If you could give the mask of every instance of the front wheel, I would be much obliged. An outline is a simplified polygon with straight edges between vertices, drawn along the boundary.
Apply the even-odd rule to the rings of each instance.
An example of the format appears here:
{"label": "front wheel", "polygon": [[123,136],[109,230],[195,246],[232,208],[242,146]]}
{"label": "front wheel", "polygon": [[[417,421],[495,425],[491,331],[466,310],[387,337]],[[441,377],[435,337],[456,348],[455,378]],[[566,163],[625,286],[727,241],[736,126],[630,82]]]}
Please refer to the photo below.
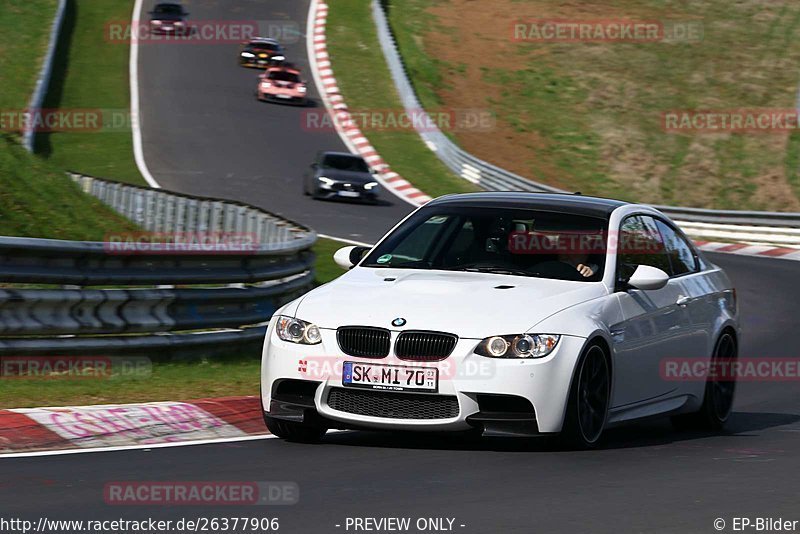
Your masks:
{"label": "front wheel", "polygon": [[675,416],[671,420],[678,429],[714,431],[721,431],[731,415],[735,393],[736,385],[736,376],[720,377],[718,372],[725,367],[730,368],[730,364],[736,359],[738,352],[736,340],[730,332],[723,332],[716,344],[711,359],[711,366],[712,374],[706,380],[703,403],[697,412]]}
{"label": "front wheel", "polygon": [[610,399],[610,393],[611,375],[607,356],[604,349],[597,343],[587,348],[579,361],[570,390],[564,425],[561,435],[561,443],[570,448],[586,449],[596,447],[600,442],[606,423]]}
{"label": "front wheel", "polygon": [[322,427],[301,423],[280,420],[264,415],[264,419],[267,427],[270,432],[277,437],[285,439],[288,441],[304,443],[319,443],[327,430]]}

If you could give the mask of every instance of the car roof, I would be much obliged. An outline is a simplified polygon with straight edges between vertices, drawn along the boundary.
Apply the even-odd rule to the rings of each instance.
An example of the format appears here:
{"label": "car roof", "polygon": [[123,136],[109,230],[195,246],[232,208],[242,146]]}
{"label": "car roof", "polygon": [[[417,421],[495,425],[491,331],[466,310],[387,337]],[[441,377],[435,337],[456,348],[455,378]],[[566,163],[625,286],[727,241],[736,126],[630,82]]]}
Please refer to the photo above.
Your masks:
{"label": "car roof", "polygon": [[505,207],[534,209],[561,212],[594,217],[608,218],[613,211],[620,207],[629,204],[622,201],[610,199],[572,194],[520,192],[478,192],[476,193],[453,194],[437,198],[430,202],[425,206]]}
{"label": "car roof", "polygon": [[279,41],[277,39],[264,37],[254,37],[256,38],[251,38],[248,42],[248,44],[264,43],[269,44],[279,45]]}

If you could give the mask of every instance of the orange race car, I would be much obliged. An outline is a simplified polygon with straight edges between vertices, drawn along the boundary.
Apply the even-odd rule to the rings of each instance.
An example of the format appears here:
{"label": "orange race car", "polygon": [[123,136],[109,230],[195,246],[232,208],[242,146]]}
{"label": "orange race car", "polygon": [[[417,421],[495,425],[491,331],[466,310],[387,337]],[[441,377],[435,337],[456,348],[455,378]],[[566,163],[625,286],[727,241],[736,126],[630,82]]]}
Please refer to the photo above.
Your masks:
{"label": "orange race car", "polygon": [[306,83],[301,79],[299,70],[291,66],[284,65],[267,68],[264,73],[260,75],[256,92],[256,97],[261,101],[270,101],[290,103],[304,105],[307,101],[306,95],[307,91]]}

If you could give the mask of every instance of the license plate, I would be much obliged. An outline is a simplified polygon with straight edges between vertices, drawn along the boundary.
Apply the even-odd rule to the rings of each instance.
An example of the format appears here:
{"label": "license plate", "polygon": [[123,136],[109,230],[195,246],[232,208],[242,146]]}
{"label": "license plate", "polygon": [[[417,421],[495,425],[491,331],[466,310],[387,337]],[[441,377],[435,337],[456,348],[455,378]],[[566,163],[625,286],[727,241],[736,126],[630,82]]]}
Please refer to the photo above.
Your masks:
{"label": "license plate", "polygon": [[381,390],[438,392],[438,369],[427,367],[415,367],[369,364],[353,362],[344,362],[342,381],[344,386]]}
{"label": "license plate", "polygon": [[285,99],[290,99],[291,97],[290,95],[284,94],[276,94],[277,99],[278,98]]}
{"label": "license plate", "polygon": [[345,197],[355,198],[360,196],[360,193],[356,192],[346,191],[340,191],[339,194],[340,196]]}

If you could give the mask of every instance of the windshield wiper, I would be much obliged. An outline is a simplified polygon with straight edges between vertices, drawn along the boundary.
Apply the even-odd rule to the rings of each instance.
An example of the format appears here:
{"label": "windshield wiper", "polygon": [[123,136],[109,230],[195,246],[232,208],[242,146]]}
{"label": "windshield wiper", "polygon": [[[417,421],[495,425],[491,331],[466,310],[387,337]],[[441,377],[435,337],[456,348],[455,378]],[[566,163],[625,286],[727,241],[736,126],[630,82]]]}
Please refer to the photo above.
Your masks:
{"label": "windshield wiper", "polygon": [[535,276],[526,270],[503,267],[459,267],[461,268],[448,269],[454,271],[475,272],[497,274],[501,274],[523,276]]}

